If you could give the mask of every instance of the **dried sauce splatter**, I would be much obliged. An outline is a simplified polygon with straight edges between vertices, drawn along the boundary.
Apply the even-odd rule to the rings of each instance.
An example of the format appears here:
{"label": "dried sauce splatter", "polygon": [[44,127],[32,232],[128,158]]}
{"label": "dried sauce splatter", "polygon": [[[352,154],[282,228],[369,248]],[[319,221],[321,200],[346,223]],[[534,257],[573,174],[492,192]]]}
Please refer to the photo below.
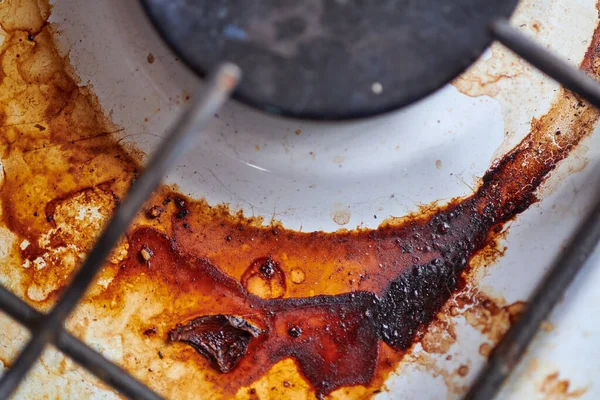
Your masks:
{"label": "dried sauce splatter", "polygon": [[558,372],[547,375],[540,387],[540,391],[547,400],[563,400],[576,399],[586,394],[588,388],[575,389],[571,389],[569,380],[565,379],[560,379]]}
{"label": "dried sauce splatter", "polygon": [[[285,376],[283,391],[307,386],[288,371],[291,362],[319,397],[348,386],[363,385],[361,396],[376,393],[409,348],[417,341],[453,292],[464,286],[464,273],[470,259],[489,244],[502,225],[536,202],[535,192],[547,176],[592,129],[599,116],[596,110],[569,91],[563,91],[548,114],[533,123],[531,132],[519,145],[489,169],[475,195],[397,222],[384,223],[376,230],[300,233],[230,214],[225,207],[210,208],[205,202],[189,200],[165,187],[158,191],[141,214],[103,273],[101,288],[91,292],[86,303],[117,321],[127,318],[120,329],[138,333],[125,335],[132,344],[122,363],[152,385],[175,397],[196,385],[209,385],[209,391],[228,397],[263,380],[264,376]],[[37,1],[0,6],[0,23],[8,35],[2,47],[0,92],[3,107],[0,111],[2,160],[5,176],[1,194],[4,224],[29,245],[18,254],[23,261],[22,295],[40,306],[48,305],[67,282],[80,254],[85,254],[108,215],[140,168],[109,134],[112,128],[89,91],[76,85],[64,60],[57,54],[46,19],[49,11]],[[147,354],[184,365],[188,377],[200,368],[203,374],[187,380],[171,370],[162,372],[156,367],[153,377],[139,367]],[[582,65],[590,73],[598,74],[600,34],[597,30]],[[77,218],[62,211],[75,207],[99,218],[95,226],[77,225]],[[137,292],[142,300],[135,313],[124,311]],[[190,353],[184,343],[165,343],[166,339],[189,344],[200,354]],[[144,249],[152,249],[151,259],[139,257]],[[161,350],[145,349],[148,343],[160,343]],[[178,376],[178,385],[168,384],[174,374]]]}
{"label": "dried sauce splatter", "polygon": [[249,342],[255,337],[259,336],[262,331],[238,317],[219,315],[210,315],[194,319],[184,326],[178,326],[169,332],[169,340],[174,341],[181,341],[189,344],[201,354],[212,362],[220,372],[228,372],[235,367],[246,353]]}

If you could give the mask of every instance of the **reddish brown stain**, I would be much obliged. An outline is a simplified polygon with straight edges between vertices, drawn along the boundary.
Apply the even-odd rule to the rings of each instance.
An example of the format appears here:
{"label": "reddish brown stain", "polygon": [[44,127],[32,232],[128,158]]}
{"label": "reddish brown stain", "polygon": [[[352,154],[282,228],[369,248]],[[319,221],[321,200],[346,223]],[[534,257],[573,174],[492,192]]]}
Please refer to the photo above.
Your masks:
{"label": "reddish brown stain", "polygon": [[547,321],[543,321],[540,327],[543,331],[547,332],[551,332],[554,330],[554,326],[549,322]]}
{"label": "reddish brown stain", "polygon": [[540,388],[540,392],[544,395],[546,399],[553,400],[566,400],[579,398],[587,392],[587,388],[577,389],[570,389],[571,383],[566,379],[560,379],[558,371],[547,376],[543,381]]}
{"label": "reddish brown stain", "polygon": [[[103,272],[114,280],[106,288],[94,289],[87,301],[115,319],[135,292],[148,293],[145,305],[159,310],[146,319],[130,319],[128,328],[162,349],[151,348],[151,358],[185,366],[187,373],[172,390],[198,390],[189,371],[202,371],[205,392],[228,398],[241,390],[255,397],[258,383],[273,375],[287,377],[264,390],[287,390],[310,387],[318,396],[343,388],[349,396],[369,396],[379,391],[388,374],[396,368],[406,351],[423,338],[429,324],[444,324],[438,313],[452,293],[464,286],[469,261],[492,248],[504,225],[536,201],[536,190],[548,175],[593,128],[599,112],[566,90],[547,115],[533,122],[530,134],[486,173],[476,194],[401,219],[384,223],[376,230],[300,233],[275,224],[265,228],[259,220],[231,214],[225,206],[209,207],[205,202],[188,199],[163,186],[148,203],[146,209],[162,208],[161,213],[141,213]],[[2,73],[0,92],[13,103],[3,105],[0,135],[5,182],[1,194],[3,223],[14,233],[32,244],[18,256],[32,262],[49,249],[58,250],[73,242],[72,232],[61,231],[61,221],[77,225],[61,212],[75,200],[111,211],[137,174],[140,167],[109,134],[115,128],[106,120],[93,96],[67,73],[68,65],[57,55],[49,27],[38,21],[47,18],[38,5],[28,10],[38,16],[30,21],[36,33],[34,41],[29,40],[30,32],[13,28],[12,14],[0,14],[0,24],[9,33],[0,53]],[[210,362],[184,343],[169,343],[166,334],[177,326],[203,316],[216,314],[240,317],[263,332],[250,340],[237,366],[225,375],[211,367]],[[42,306],[52,301],[68,280],[74,267],[64,266],[64,257],[48,257],[45,268],[28,268],[21,283],[28,300]],[[496,342],[522,308],[519,304],[503,308],[487,299],[478,299],[467,320]],[[150,385],[163,385],[167,378],[157,382],[158,369],[143,368],[143,374],[137,365],[150,356],[141,349],[131,349],[134,360],[123,361]],[[582,66],[591,73],[598,73],[600,37],[597,31]],[[87,252],[99,227],[77,227],[86,235],[80,249]],[[424,341],[431,351],[443,352],[455,338],[448,326],[441,326],[450,339],[438,349]],[[30,288],[52,288],[44,299],[31,296]],[[17,103],[25,112],[16,118],[9,110]],[[141,249],[150,249],[151,259],[140,258]],[[301,376],[288,372],[295,365]],[[39,242],[50,233],[47,246]],[[464,305],[475,300],[465,296]],[[505,323],[496,327],[499,316]]]}
{"label": "reddish brown stain", "polygon": [[488,358],[493,348],[489,343],[482,343],[479,348],[479,352],[482,356]]}
{"label": "reddish brown stain", "polygon": [[428,353],[446,354],[449,350],[451,346],[455,343],[457,338],[455,330],[454,324],[446,318],[441,317],[429,324],[427,331],[420,340],[423,350]]}

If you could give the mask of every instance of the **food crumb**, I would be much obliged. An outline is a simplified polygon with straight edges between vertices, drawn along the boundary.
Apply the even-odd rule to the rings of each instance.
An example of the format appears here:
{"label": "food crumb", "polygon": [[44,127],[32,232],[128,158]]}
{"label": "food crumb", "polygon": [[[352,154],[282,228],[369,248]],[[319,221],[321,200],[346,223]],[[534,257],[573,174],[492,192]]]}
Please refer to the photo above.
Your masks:
{"label": "food crumb", "polygon": [[154,255],[152,250],[146,245],[144,245],[140,251],[140,254],[143,259],[147,262],[151,259],[153,255]]}
{"label": "food crumb", "polygon": [[178,211],[176,215],[177,220],[178,219],[182,219],[190,212],[187,210],[183,209],[179,211]]}
{"label": "food crumb", "polygon": [[154,206],[150,208],[149,208],[146,213],[147,217],[153,219],[157,218],[161,215],[164,210],[162,207],[158,206]]}
{"label": "food crumb", "polygon": [[302,330],[300,327],[294,326],[288,330],[288,333],[291,337],[296,338],[300,337],[302,334]]}
{"label": "food crumb", "polygon": [[153,335],[157,333],[157,329],[156,326],[152,326],[154,327],[149,328],[145,330],[144,330],[143,334],[147,336]]}
{"label": "food crumb", "polygon": [[186,205],[186,203],[184,199],[180,197],[175,197],[174,199],[176,207],[180,209],[185,209]]}

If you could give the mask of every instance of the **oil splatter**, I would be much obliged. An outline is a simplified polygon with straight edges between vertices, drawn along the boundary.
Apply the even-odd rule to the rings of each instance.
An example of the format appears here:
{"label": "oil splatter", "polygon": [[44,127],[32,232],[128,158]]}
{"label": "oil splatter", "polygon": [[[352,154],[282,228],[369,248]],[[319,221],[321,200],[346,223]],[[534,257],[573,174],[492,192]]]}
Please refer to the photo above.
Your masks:
{"label": "oil splatter", "polygon": [[582,396],[587,392],[587,388],[577,389],[570,389],[570,381],[565,379],[560,379],[558,371],[554,373],[550,374],[543,380],[540,389],[540,391],[547,400],[563,400],[576,399]]}
{"label": "oil splatter", "polygon": [[[599,113],[572,93],[564,90],[548,114],[534,121],[529,136],[489,169],[475,194],[393,222],[388,221],[375,230],[306,233],[290,231],[276,224],[265,228],[260,220],[231,214],[225,206],[210,207],[204,201],[187,199],[164,186],[149,200],[145,210],[158,205],[164,210],[156,217],[140,214],[69,324],[74,333],[95,340],[100,350],[167,397],[180,398],[188,392],[226,398],[238,395],[297,392],[303,395],[366,397],[380,390],[385,380],[429,327],[445,336],[440,346],[424,342],[431,352],[445,352],[455,338],[450,324],[437,316],[453,293],[465,287],[468,264],[502,232],[502,226],[536,201],[536,191],[553,169],[592,130]],[[88,89],[78,86],[65,61],[56,54],[46,8],[35,0],[0,5],[0,23],[7,34],[2,50],[1,156],[5,174],[1,196],[3,222],[16,244],[27,240],[29,246],[10,245],[10,261],[0,267],[13,290],[43,310],[53,302],[136,175],[139,165],[111,136],[112,127]],[[520,305],[504,306],[465,296],[465,318],[495,342],[518,315]],[[598,73],[598,33],[582,66],[591,73]],[[229,359],[212,350],[212,335],[226,335]],[[264,331],[250,340],[241,325]],[[226,320],[229,328],[215,331],[212,325]],[[194,335],[185,335],[177,327],[193,326]],[[170,332],[187,343],[166,342]],[[153,252],[148,260],[139,256],[144,246]],[[350,212],[337,222],[350,223]],[[151,326],[157,333],[142,335]]]}

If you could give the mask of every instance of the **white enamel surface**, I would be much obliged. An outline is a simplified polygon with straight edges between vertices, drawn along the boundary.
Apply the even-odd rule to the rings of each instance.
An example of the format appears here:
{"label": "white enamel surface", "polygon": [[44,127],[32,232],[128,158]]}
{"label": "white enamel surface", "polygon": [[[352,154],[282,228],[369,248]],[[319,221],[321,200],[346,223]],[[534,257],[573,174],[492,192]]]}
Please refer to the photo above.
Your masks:
{"label": "white enamel surface", "polygon": [[[428,98],[406,109],[373,119],[334,124],[305,122],[267,116],[232,101],[222,110],[166,180],[193,196],[204,197],[212,204],[224,202],[249,214],[279,219],[288,227],[305,231],[377,226],[385,217],[403,215],[420,205],[469,194],[493,160],[526,135],[532,117],[542,115],[548,110],[557,86],[524,63],[507,64],[521,73],[500,83],[494,97],[468,97],[449,85]],[[186,98],[202,85],[167,49],[144,16],[138,1],[106,0],[90,1],[56,0],[52,18],[61,30],[60,40],[83,83],[91,83],[104,108],[124,130],[118,133],[128,145],[150,153],[185,102]],[[588,208],[596,192],[599,134],[586,140],[588,165],[581,173],[569,174],[567,170],[584,157],[564,163],[549,184],[544,200],[530,208],[512,224],[507,240],[507,255],[489,268],[480,283],[490,292],[511,302],[526,299]],[[562,379],[570,379],[573,387],[588,387],[585,398],[600,398],[600,388],[593,383],[600,370],[598,353],[588,349],[600,348],[600,323],[591,316],[598,299],[594,283],[600,280],[595,264],[600,261],[597,256],[551,318],[556,327],[550,334],[540,334],[527,359],[536,359],[543,366],[511,381],[501,396],[514,399],[540,397],[538,384],[550,373],[559,371]],[[581,60],[596,22],[595,1],[588,0],[523,1],[514,22],[528,32],[536,21],[542,28],[535,37],[576,64]],[[443,380],[427,370],[403,364],[381,397],[432,399],[450,396]],[[451,371],[462,363],[471,362],[470,374],[460,383],[469,384],[484,361],[478,353],[481,335],[459,320],[457,343],[452,347],[453,361],[438,364]],[[340,210],[350,211],[350,221],[341,227],[331,217]],[[150,52],[154,58],[152,65],[147,61]]]}

